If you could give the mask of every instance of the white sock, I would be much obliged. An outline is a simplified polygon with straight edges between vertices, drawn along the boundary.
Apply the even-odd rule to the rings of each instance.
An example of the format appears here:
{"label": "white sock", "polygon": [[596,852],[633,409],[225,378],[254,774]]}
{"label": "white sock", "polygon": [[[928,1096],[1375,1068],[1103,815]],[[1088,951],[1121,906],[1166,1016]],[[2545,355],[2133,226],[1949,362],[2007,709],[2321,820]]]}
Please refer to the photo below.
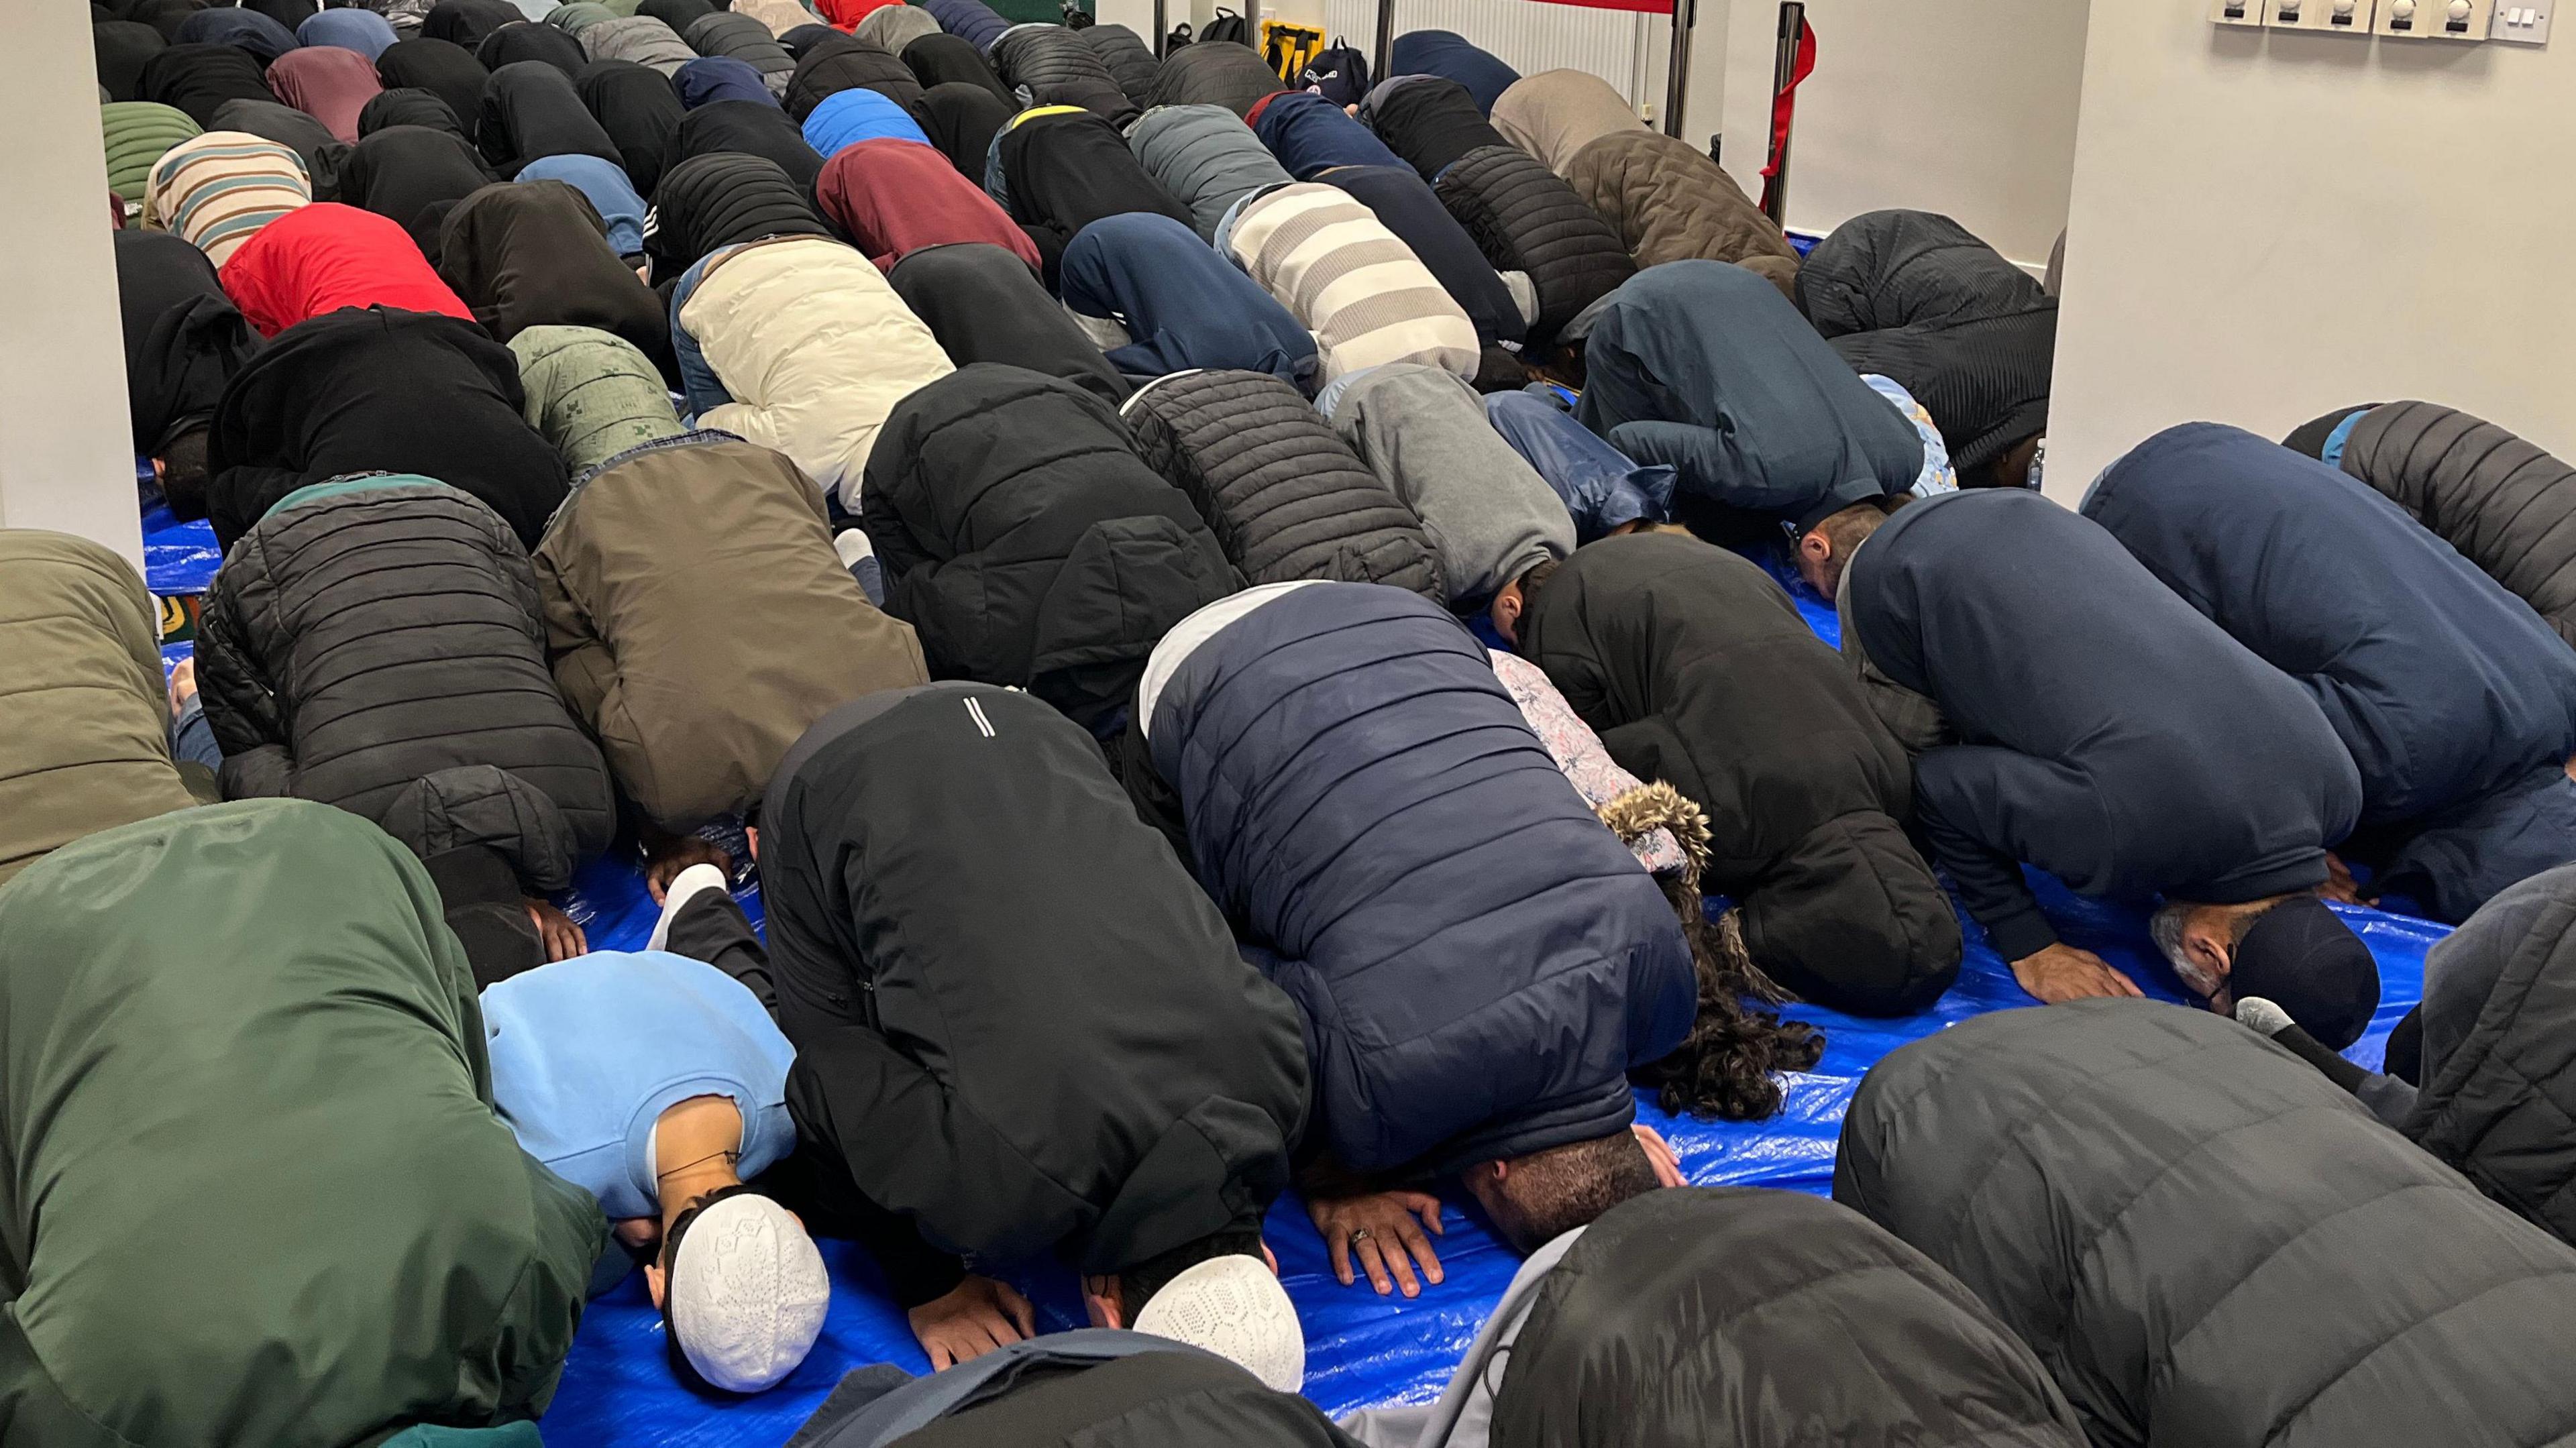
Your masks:
{"label": "white sock", "polygon": [[670,924],[692,899],[709,889],[725,890],[729,887],[726,874],[716,866],[702,863],[683,870],[668,886],[660,915],[645,947],[656,952],[665,949]]}
{"label": "white sock", "polygon": [[854,527],[843,531],[835,537],[835,550],[844,568],[853,568],[859,561],[873,556],[872,543],[863,530]]}

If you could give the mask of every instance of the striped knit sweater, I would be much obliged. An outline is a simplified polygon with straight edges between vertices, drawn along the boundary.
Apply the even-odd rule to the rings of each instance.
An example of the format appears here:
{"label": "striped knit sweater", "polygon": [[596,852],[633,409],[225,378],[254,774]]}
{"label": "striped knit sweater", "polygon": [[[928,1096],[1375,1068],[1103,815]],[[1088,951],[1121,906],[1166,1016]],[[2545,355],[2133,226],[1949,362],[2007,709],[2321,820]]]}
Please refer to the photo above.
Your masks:
{"label": "striped knit sweater", "polygon": [[1233,259],[1316,335],[1322,362],[1320,383],[1387,362],[1411,362],[1437,367],[1469,380],[1477,374],[1480,350],[1473,322],[1414,253],[1366,207],[1338,188],[1323,183],[1297,183],[1271,190],[1244,204],[1226,240]]}
{"label": "striped knit sweater", "polygon": [[290,147],[242,132],[217,131],[203,134],[171,148],[152,168],[143,217],[146,228],[169,230],[200,248],[219,270],[260,227],[312,201],[311,185],[301,158]]}

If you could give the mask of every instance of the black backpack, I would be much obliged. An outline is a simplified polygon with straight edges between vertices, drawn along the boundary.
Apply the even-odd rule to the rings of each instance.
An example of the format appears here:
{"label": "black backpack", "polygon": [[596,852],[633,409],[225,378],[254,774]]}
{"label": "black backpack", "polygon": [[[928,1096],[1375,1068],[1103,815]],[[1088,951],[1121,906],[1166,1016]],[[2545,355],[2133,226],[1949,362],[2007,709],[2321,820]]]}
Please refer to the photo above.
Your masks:
{"label": "black backpack", "polygon": [[1293,82],[1300,88],[1316,90],[1338,107],[1355,105],[1365,96],[1370,84],[1367,54],[1337,38],[1335,43],[1317,53]]}
{"label": "black backpack", "polygon": [[1229,41],[1249,46],[1252,42],[1249,23],[1242,14],[1219,8],[1202,33],[1195,38],[1199,41]]}

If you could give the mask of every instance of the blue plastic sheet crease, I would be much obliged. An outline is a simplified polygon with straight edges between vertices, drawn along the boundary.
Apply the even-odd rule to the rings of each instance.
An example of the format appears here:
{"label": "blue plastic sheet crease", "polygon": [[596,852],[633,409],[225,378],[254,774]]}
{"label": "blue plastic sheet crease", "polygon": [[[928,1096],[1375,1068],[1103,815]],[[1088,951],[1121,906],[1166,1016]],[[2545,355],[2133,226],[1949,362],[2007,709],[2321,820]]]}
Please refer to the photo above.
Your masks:
{"label": "blue plastic sheet crease", "polygon": [[[822,1243],[836,1289],[822,1338],[796,1375],[766,1394],[741,1399],[682,1388],[669,1369],[660,1322],[638,1273],[590,1306],[541,1431],[555,1448],[778,1448],[850,1369],[884,1361],[921,1373],[929,1367],[871,1262],[849,1243]],[[1451,1194],[1437,1245],[1446,1280],[1413,1300],[1378,1297],[1364,1282],[1344,1289],[1331,1277],[1321,1240],[1293,1197],[1274,1207],[1266,1231],[1309,1339],[1306,1394],[1330,1415],[1368,1406],[1429,1402],[1438,1395],[1518,1265],[1460,1194]],[[2031,1005],[1973,923],[1958,985],[1930,1012],[1904,1021],[1866,1020],[1799,1005],[1786,1014],[1816,1024],[1829,1043],[1816,1069],[1788,1079],[1784,1111],[1760,1123],[1704,1122],[1666,1115],[1641,1093],[1639,1115],[1671,1139],[1692,1182],[1829,1192],[1839,1124],[1862,1075],[1887,1053],[1973,1015]],[[2033,874],[2044,908],[2067,942],[2095,951],[2161,1000],[2182,1001],[2181,987],[2150,945],[2139,908],[2076,897],[2049,878]],[[2382,971],[2384,997],[2370,1032],[2347,1054],[2375,1070],[2392,1027],[2421,996],[2423,956],[2448,928],[2380,911],[2335,907],[2370,946]],[[561,902],[597,948],[640,949],[657,914],[632,860],[601,860],[585,868]],[[202,593],[218,560],[202,525],[168,525],[147,523],[147,552],[155,594]],[[1045,1331],[1086,1326],[1073,1276],[1060,1265],[1035,1263],[992,1269],[1029,1293]],[[1838,634],[1832,610],[1771,555],[1763,560],[1828,643]],[[758,893],[746,877],[735,890],[757,925]]]}

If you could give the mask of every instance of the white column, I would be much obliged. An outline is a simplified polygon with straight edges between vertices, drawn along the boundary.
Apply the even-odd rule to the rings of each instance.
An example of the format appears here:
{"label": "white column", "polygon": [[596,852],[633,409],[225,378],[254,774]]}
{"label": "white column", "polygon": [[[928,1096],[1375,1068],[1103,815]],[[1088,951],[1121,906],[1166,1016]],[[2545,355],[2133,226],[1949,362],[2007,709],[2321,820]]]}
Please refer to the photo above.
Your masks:
{"label": "white column", "polygon": [[0,526],[47,528],[93,538],[141,565],[142,558],[93,47],[86,8],[55,0],[12,5],[7,30],[12,75],[0,92],[0,133],[12,138],[0,181],[8,200],[9,221],[0,227],[0,275],[10,279],[8,304],[0,309]]}

